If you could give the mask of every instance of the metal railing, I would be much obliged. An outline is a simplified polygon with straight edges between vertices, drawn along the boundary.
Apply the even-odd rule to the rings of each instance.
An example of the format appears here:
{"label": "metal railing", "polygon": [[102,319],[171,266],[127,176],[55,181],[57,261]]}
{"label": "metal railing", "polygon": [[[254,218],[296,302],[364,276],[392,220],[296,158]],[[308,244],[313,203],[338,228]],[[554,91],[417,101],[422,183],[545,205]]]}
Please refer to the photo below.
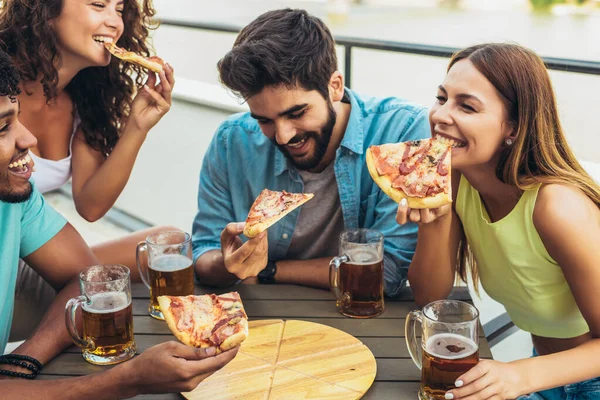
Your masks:
{"label": "metal railing", "polygon": [[[421,44],[352,37],[340,36],[335,36],[336,45],[344,47],[344,71],[345,83],[347,87],[351,88],[352,78],[352,50],[355,48],[386,51],[427,56],[448,58],[460,48]],[[566,72],[596,75],[600,75],[600,62],[549,57],[542,57],[548,68],[548,69]],[[238,33],[241,27],[220,23],[194,22],[164,18],[160,20],[161,25],[195,29],[217,32],[232,33]]]}

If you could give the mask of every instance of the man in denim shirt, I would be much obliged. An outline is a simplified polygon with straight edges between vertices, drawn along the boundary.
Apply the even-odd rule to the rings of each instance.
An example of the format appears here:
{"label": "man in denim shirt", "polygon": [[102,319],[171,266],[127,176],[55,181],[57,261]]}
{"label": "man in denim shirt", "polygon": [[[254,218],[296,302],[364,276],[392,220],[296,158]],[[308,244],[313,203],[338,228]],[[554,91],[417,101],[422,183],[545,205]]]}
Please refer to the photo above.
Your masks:
{"label": "man in denim shirt", "polygon": [[[406,273],[416,246],[416,225],[400,226],[394,222],[398,205],[381,192],[369,175],[365,161],[365,151],[371,145],[419,139],[431,136],[426,109],[396,98],[379,99],[364,97],[344,87],[342,74],[337,70],[337,60],[332,36],[322,21],[302,10],[285,9],[268,12],[260,16],[241,31],[232,49],[218,64],[221,81],[248,104],[251,112],[232,116],[220,125],[205,156],[200,177],[197,214],[193,227],[193,249],[196,272],[201,283],[223,285],[242,280],[263,282],[291,283],[327,288],[330,258],[338,253],[339,235],[343,229],[368,228],[380,231],[385,235],[385,292],[391,296],[396,295],[405,282]],[[244,222],[255,198],[264,189],[315,193],[313,199],[255,238],[245,241],[240,236],[244,227]]]}

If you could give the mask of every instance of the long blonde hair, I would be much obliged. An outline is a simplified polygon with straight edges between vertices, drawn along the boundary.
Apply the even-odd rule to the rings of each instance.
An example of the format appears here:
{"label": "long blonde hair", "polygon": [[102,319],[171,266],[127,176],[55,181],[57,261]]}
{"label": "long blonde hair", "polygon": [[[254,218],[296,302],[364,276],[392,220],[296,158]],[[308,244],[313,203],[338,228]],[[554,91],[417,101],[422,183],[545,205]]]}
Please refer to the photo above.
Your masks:
{"label": "long blonde hair", "polygon": [[[448,70],[461,59],[468,59],[480,73],[484,75],[497,90],[507,109],[509,121],[516,130],[514,144],[503,151],[496,170],[497,177],[503,182],[514,186],[521,190],[527,190],[540,183],[564,183],[576,186],[600,208],[600,187],[585,171],[575,157],[565,138],[559,117],[556,100],[548,72],[541,58],[532,51],[519,45],[506,43],[487,43],[469,47],[454,54],[448,66]],[[459,247],[458,260],[458,275],[466,282],[469,270],[474,285],[479,281],[478,270],[472,252],[464,239]]]}

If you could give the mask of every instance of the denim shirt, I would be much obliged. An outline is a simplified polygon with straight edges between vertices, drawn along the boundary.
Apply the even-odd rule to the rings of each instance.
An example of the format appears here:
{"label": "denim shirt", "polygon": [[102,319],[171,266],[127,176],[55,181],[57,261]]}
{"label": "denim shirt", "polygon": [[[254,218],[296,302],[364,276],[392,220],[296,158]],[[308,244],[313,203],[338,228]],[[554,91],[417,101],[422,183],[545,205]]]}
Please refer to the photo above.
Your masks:
{"label": "denim shirt", "polygon": [[[405,282],[408,268],[416,246],[417,226],[413,224],[398,225],[395,220],[397,204],[382,192],[371,178],[365,162],[366,150],[370,145],[374,145],[420,139],[430,137],[430,130],[426,108],[395,98],[366,98],[346,88],[346,94],[350,100],[351,110],[344,137],[336,153],[334,168],[341,204],[345,229],[366,228],[378,230],[384,234],[384,267],[385,293],[390,296],[397,295]],[[210,250],[220,249],[220,233],[229,222],[244,221],[254,200],[263,189],[293,192],[302,192],[304,187],[301,177],[293,165],[262,132],[257,122],[247,113],[232,115],[220,125],[205,155],[200,176],[198,196],[198,212],[194,221],[192,238],[194,263],[201,255]],[[269,259],[284,259],[290,244],[300,210],[297,209],[268,229]]]}

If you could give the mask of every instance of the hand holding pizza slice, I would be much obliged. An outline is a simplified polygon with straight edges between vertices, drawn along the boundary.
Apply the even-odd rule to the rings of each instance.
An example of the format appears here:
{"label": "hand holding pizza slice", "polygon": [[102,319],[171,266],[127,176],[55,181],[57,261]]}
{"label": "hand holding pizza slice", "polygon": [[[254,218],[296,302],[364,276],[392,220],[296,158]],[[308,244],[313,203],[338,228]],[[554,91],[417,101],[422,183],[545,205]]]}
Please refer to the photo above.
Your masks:
{"label": "hand holding pizza slice", "polygon": [[310,193],[291,193],[284,191],[281,192],[264,189],[254,201],[248,214],[245,227],[243,232],[248,238],[252,238],[264,231],[295,209],[308,201],[315,196]]}
{"label": "hand holding pizza slice", "polygon": [[414,209],[437,208],[452,202],[451,169],[451,144],[444,139],[433,138],[406,142],[386,144],[368,147],[366,155],[366,162],[370,173],[373,179],[382,191],[398,203],[403,199],[407,199],[409,208]]}
{"label": "hand holding pizza slice", "polygon": [[217,348],[217,354],[231,349],[241,344],[248,337],[248,319],[239,295],[236,291],[220,295],[210,294],[206,295],[172,296],[159,296],[157,299],[168,326],[177,339],[189,346],[202,348],[213,347]]}
{"label": "hand holding pizza slice", "polygon": [[148,57],[144,57],[133,52],[125,50],[119,47],[113,42],[105,42],[104,45],[107,50],[113,55],[118,58],[128,62],[136,64],[148,69],[156,73],[163,71],[164,61],[160,57],[156,56]]}

